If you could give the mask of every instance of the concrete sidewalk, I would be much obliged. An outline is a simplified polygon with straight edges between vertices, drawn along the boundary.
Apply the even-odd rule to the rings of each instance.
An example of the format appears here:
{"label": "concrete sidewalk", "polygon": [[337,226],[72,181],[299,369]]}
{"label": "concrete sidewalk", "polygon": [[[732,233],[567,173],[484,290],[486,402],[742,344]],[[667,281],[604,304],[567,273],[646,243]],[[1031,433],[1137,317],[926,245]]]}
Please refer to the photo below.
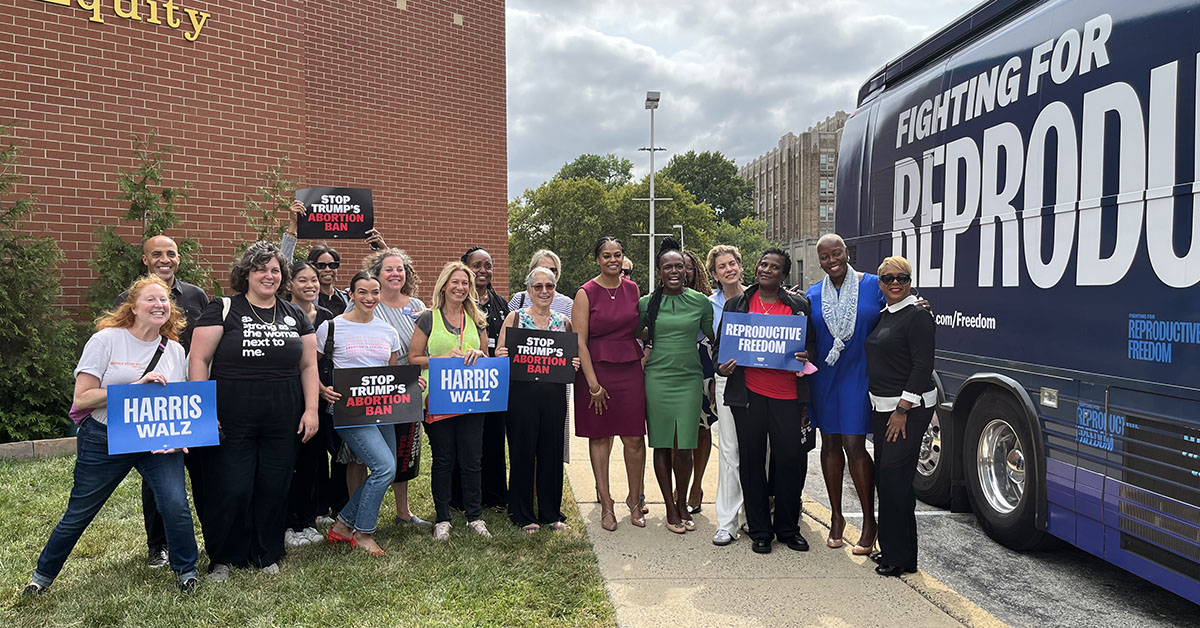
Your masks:
{"label": "concrete sidewalk", "polygon": [[[620,440],[614,443],[609,472],[619,525],[615,533],[602,530],[586,439],[573,438],[567,473],[615,610],[618,627],[706,626],[764,627],[769,626],[1004,626],[1001,622],[921,572],[903,579],[881,577],[873,572],[874,563],[850,553],[851,542],[836,550],[826,548],[828,509],[806,498],[800,528],[813,549],[802,554],[777,543],[770,555],[753,554],[746,535],[725,548],[712,545],[718,460],[715,447],[705,476],[702,512],[693,516],[698,530],[680,536],[665,529],[662,496],[655,481],[648,448],[645,481],[647,501],[650,508],[645,529],[631,525],[628,507],[623,504],[628,488]],[[848,525],[844,537],[849,540],[858,539],[858,531]]]}

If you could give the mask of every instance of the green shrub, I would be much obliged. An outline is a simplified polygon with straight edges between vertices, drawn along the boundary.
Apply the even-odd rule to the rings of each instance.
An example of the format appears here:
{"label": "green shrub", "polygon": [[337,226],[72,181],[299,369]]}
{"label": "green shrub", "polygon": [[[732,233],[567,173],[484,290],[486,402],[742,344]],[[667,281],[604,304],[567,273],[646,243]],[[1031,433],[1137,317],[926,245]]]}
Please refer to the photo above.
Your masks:
{"label": "green shrub", "polygon": [[[297,181],[286,177],[284,173],[291,161],[285,154],[262,175],[262,185],[252,194],[246,196],[244,208],[241,213],[254,236],[249,240],[240,237],[230,242],[239,255],[254,242],[261,241],[280,243],[284,235],[295,222],[295,218],[288,209],[295,197]],[[306,260],[310,246],[298,244],[293,254],[293,262]]]}
{"label": "green shrub", "polygon": [[0,126],[0,139],[6,144],[0,151],[0,348],[0,442],[5,442],[62,436],[69,425],[67,414],[73,389],[72,371],[77,353],[73,322],[58,304],[61,291],[56,265],[62,258],[61,250],[51,237],[31,237],[20,225],[33,210],[35,198],[25,197],[8,201],[16,184],[22,179],[14,170],[18,149],[9,139],[12,127]]}

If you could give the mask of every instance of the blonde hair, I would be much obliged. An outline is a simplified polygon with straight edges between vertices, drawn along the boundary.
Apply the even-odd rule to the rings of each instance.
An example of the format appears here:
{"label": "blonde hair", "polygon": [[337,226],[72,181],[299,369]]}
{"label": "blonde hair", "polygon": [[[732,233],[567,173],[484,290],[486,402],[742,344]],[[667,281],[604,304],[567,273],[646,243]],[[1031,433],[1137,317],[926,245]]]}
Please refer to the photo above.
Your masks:
{"label": "blonde hair", "polygon": [[544,265],[540,264],[541,260],[548,258],[552,259],[557,270],[554,274],[556,282],[562,270],[560,257],[552,251],[547,249],[541,249],[534,252],[529,263],[529,272],[540,267],[544,268]]}
{"label": "blonde hair", "polygon": [[884,259],[877,269],[877,274],[882,274],[885,267],[892,266],[902,272],[911,276],[912,272],[912,267],[910,262],[902,256],[891,256]]}
{"label": "blonde hair", "polygon": [[388,257],[396,257],[401,259],[405,274],[405,283],[400,292],[405,295],[414,296],[419,288],[420,280],[413,266],[411,259],[404,250],[396,248],[387,248],[374,253],[365,259],[363,269],[369,272],[377,278],[381,275],[383,264]]}
{"label": "blonde hair", "polygon": [[712,247],[706,257],[705,267],[709,275],[712,279],[716,280],[716,261],[720,256],[728,254],[733,255],[738,264],[742,265],[742,257],[739,250],[736,246],[719,244]]}
{"label": "blonde hair", "polygon": [[477,304],[478,297],[475,285],[475,273],[465,264],[458,261],[453,261],[445,264],[435,283],[433,292],[432,305],[432,310],[441,310],[446,301],[444,290],[446,285],[453,274],[460,271],[467,275],[469,286],[468,298],[463,305],[466,315],[470,317],[478,329],[486,328],[486,318]]}
{"label": "blonde hair", "polygon": [[171,306],[167,321],[159,328],[159,334],[166,337],[170,340],[179,341],[180,334],[186,326],[187,322],[180,309],[175,303],[169,286],[160,278],[155,275],[150,275],[136,279],[130,287],[125,301],[118,307],[99,316],[95,322],[97,331],[112,327],[131,328],[134,324],[136,318],[135,311],[137,302],[145,288],[154,285],[161,287],[169,298]]}

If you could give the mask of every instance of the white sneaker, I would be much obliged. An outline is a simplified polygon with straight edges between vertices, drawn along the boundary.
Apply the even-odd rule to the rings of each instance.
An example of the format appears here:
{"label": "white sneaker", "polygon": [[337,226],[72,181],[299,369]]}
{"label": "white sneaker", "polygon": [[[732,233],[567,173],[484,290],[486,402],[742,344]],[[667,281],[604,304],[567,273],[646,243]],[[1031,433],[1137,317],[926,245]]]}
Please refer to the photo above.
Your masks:
{"label": "white sneaker", "polygon": [[323,515],[316,518],[316,524],[322,526],[331,526],[336,523],[335,519],[328,516]]}
{"label": "white sneaker", "polygon": [[712,540],[712,543],[717,546],[726,546],[732,543],[737,538],[724,529],[718,529]]}
{"label": "white sneaker", "polygon": [[228,564],[213,564],[209,572],[207,578],[213,582],[224,582],[228,580],[230,573]]}
{"label": "white sneaker", "polygon": [[467,523],[467,527],[477,534],[486,538],[492,538],[492,536],[488,530],[485,523],[481,518]]}
{"label": "white sneaker", "polygon": [[434,526],[433,533],[433,537],[435,541],[445,542],[449,540],[451,525],[449,522],[439,522]]}
{"label": "white sneaker", "polygon": [[307,544],[307,538],[304,537],[290,529],[287,529],[284,534],[284,542],[286,547],[298,547]]}
{"label": "white sneaker", "polygon": [[269,565],[260,569],[261,573],[269,575],[273,575],[278,574],[280,570],[277,562]]}
{"label": "white sneaker", "polygon": [[323,542],[325,538],[315,527],[306,527],[300,532],[295,534],[298,536],[302,536],[306,538],[308,542],[313,544]]}

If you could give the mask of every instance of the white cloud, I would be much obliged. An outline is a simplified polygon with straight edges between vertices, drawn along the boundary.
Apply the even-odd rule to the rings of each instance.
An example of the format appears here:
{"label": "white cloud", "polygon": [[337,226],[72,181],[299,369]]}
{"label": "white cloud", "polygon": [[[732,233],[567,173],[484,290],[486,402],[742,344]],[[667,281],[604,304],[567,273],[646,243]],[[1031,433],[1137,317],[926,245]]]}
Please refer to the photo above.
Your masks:
{"label": "white cloud", "polygon": [[871,73],[971,7],[976,0],[928,0],[922,3],[894,0],[833,0],[815,1],[743,0],[736,2],[713,0],[638,2],[627,0],[509,0],[507,14],[509,197],[514,197],[552,176],[560,166],[582,153],[613,153],[633,160],[639,177],[649,171],[647,157],[635,149],[649,144],[649,120],[642,104],[646,90],[660,90],[664,97],[655,119],[656,143],[669,149],[656,157],[656,164],[687,150],[720,150],[741,164],[773,148],[783,133],[801,131],[837,110],[851,110],[860,85]]}

